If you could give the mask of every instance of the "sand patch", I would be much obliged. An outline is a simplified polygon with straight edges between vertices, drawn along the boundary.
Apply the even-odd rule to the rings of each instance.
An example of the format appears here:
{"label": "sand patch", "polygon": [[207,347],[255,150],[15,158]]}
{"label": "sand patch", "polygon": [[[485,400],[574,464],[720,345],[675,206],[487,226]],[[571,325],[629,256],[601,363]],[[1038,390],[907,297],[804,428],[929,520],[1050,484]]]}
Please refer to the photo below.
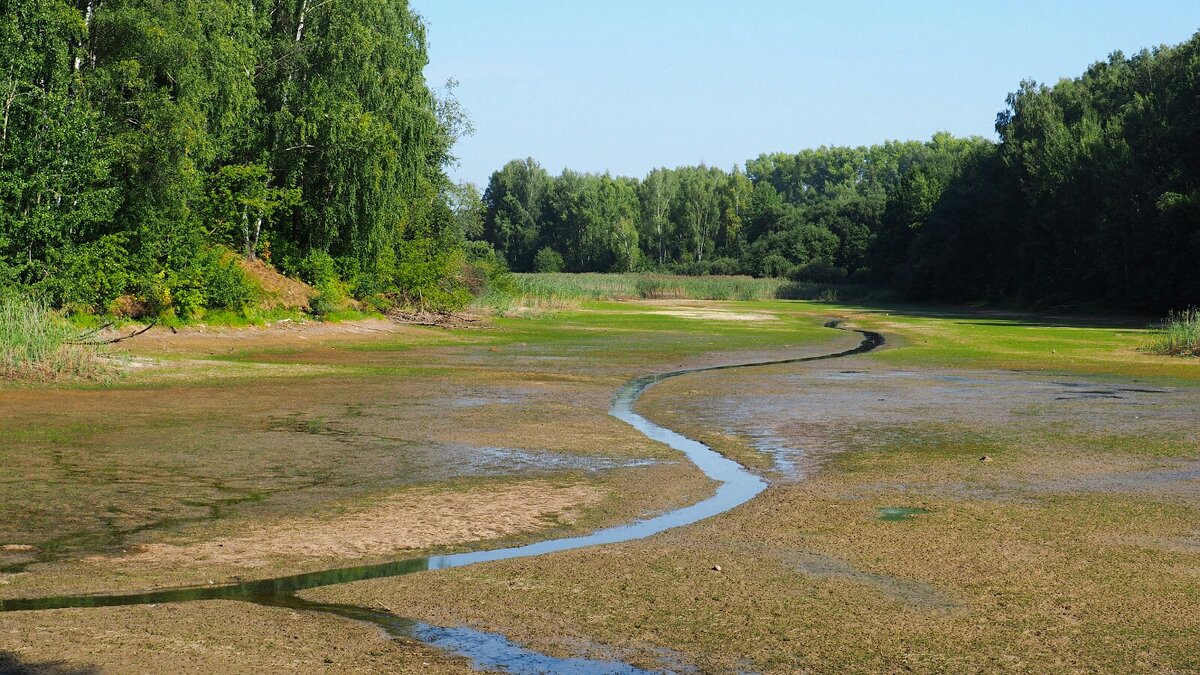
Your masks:
{"label": "sand patch", "polygon": [[[573,522],[584,508],[598,502],[602,496],[600,489],[583,485],[555,486],[540,481],[512,486],[474,490],[470,492],[407,493],[331,517],[292,518],[268,525],[251,525],[238,536],[182,545],[161,543],[138,545],[119,560],[121,564],[171,565],[228,564],[253,567],[267,564],[267,558],[282,557],[314,559],[353,559],[489,539],[546,528],[557,524]],[[114,559],[96,556],[87,560],[95,563],[110,562]]]}
{"label": "sand patch", "polygon": [[651,314],[701,320],[732,321],[776,321],[778,317],[772,314],[757,312],[739,312],[717,309],[710,309],[694,308],[692,309],[671,309],[657,310],[649,312]]}

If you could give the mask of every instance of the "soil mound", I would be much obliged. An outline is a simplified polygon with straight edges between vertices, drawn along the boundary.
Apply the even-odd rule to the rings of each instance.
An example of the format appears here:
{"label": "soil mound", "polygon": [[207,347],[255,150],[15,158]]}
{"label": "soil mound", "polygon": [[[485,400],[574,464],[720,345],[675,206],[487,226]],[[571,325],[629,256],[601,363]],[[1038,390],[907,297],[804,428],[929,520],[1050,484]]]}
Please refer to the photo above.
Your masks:
{"label": "soil mound", "polygon": [[263,291],[262,307],[266,309],[295,309],[305,311],[310,308],[310,300],[318,294],[312,287],[300,281],[285,276],[261,260],[248,261],[242,258],[239,264],[249,279]]}

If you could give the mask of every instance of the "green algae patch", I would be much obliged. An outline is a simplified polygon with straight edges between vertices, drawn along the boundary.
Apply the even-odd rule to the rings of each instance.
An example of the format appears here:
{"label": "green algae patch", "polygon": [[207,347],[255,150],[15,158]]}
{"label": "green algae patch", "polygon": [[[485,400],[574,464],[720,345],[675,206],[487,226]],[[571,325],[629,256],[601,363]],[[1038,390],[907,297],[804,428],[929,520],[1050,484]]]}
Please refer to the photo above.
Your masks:
{"label": "green algae patch", "polygon": [[930,513],[929,509],[908,507],[878,507],[878,519],[887,522],[903,522],[912,520],[917,516]]}

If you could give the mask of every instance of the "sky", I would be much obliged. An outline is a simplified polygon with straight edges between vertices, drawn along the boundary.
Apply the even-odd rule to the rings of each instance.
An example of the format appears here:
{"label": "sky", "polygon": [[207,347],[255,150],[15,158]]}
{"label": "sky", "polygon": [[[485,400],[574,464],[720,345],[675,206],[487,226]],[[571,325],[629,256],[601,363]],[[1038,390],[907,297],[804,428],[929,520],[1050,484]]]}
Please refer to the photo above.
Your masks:
{"label": "sky", "polygon": [[511,159],[533,157],[555,175],[565,169],[642,176],[655,167],[705,164],[729,169],[761,154],[829,145],[866,145],[889,139],[926,139],[938,131],[995,138],[994,120],[1023,78],[1049,83],[1081,74],[1088,65],[1119,49],[1130,55],[1143,48],[1185,41],[1200,29],[1200,0],[889,0],[757,0],[750,2],[691,0],[409,0],[427,23],[430,61],[425,77],[437,89],[450,77],[460,81],[456,92],[477,130],[456,147],[459,164],[450,175],[485,187],[490,174]]}

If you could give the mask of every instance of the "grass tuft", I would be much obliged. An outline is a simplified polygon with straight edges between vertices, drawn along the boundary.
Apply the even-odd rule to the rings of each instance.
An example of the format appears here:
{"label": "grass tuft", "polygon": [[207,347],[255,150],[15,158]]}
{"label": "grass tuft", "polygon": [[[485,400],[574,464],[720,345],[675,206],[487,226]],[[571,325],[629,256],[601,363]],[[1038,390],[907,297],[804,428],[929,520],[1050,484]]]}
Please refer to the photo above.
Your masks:
{"label": "grass tuft", "polygon": [[1194,308],[1183,311],[1171,313],[1158,332],[1155,341],[1150,344],[1148,350],[1154,353],[1178,356],[1200,357],[1200,310]]}
{"label": "grass tuft", "polygon": [[102,377],[108,370],[107,362],[100,353],[101,346],[76,343],[78,331],[40,300],[14,295],[0,297],[0,378],[8,380],[37,381],[50,381],[74,377],[93,379]]}

